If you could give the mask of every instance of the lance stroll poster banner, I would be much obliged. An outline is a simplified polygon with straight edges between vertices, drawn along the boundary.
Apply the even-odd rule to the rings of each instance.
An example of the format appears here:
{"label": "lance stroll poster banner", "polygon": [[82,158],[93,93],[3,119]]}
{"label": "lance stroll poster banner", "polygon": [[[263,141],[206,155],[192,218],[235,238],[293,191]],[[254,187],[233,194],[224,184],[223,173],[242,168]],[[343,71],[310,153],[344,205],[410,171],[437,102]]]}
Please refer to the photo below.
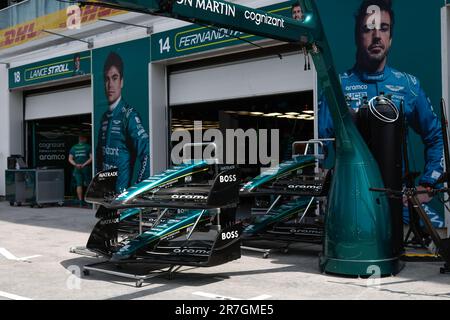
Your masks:
{"label": "lance stroll poster banner", "polygon": [[[438,181],[442,173],[443,142],[441,133],[439,104],[442,95],[441,56],[441,9],[444,3],[438,0],[429,1],[425,4],[420,0],[356,0],[340,1],[338,6],[334,0],[316,0],[330,44],[336,69],[340,74],[342,88],[347,98],[350,109],[357,111],[368,105],[372,98],[382,95],[389,98],[398,109],[402,100],[408,129],[409,170],[421,173],[415,181],[416,185],[428,186]],[[366,131],[363,135],[379,163],[399,151],[389,149],[392,143],[398,144],[399,133],[388,139],[383,129],[389,127],[390,116],[387,116],[381,126],[360,125],[359,127]],[[436,197],[431,201],[429,196],[424,196],[422,200],[425,209],[436,227],[444,227],[443,205]],[[319,97],[319,136],[328,137],[333,131],[330,125],[326,102]],[[392,176],[391,171],[402,179],[401,164],[392,163],[391,168],[380,168],[384,177]],[[427,45],[420,45],[411,39],[423,39]],[[404,213],[404,221],[408,223],[408,214]],[[376,107],[375,99],[371,104]]]}
{"label": "lance stroll poster banner", "polygon": [[149,173],[149,108],[148,85],[148,66],[150,59],[150,40],[147,38],[98,49],[93,51],[93,66],[94,110],[93,122],[94,130],[94,163],[96,172],[117,168],[118,172],[116,187],[116,192],[120,192],[132,185],[148,177]]}

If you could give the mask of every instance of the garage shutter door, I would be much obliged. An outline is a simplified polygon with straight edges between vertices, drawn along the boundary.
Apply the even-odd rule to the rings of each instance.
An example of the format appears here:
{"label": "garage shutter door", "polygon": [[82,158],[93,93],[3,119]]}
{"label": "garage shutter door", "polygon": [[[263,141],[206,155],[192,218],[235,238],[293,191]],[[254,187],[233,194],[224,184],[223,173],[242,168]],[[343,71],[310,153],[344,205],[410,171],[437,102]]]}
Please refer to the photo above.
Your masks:
{"label": "garage shutter door", "polygon": [[192,70],[186,70],[175,72],[170,75],[170,106],[179,105],[258,96],[313,90],[314,86],[314,70],[304,71],[304,56],[299,54],[285,55],[282,60],[276,56],[243,62],[227,64]]}
{"label": "garage shutter door", "polygon": [[27,96],[25,104],[25,120],[31,120],[67,116],[91,113],[93,109],[92,104],[93,104],[92,99],[91,87],[83,87],[74,89]]}

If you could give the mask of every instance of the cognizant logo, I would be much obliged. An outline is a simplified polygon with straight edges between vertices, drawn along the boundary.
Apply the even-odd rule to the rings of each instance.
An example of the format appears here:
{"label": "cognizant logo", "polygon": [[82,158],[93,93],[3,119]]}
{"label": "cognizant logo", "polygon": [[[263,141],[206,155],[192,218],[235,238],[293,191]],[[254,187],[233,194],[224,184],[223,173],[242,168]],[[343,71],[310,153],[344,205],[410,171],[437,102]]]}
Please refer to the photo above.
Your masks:
{"label": "cognizant logo", "polygon": [[63,148],[65,147],[65,143],[63,142],[41,142],[43,143],[39,143],[39,148],[42,149],[47,149],[59,148]]}
{"label": "cognizant logo", "polygon": [[244,17],[245,19],[254,21],[256,25],[260,25],[261,23],[278,27],[285,28],[284,23],[284,19],[280,18],[273,17],[266,14],[257,13],[253,11],[246,10],[244,13]]}

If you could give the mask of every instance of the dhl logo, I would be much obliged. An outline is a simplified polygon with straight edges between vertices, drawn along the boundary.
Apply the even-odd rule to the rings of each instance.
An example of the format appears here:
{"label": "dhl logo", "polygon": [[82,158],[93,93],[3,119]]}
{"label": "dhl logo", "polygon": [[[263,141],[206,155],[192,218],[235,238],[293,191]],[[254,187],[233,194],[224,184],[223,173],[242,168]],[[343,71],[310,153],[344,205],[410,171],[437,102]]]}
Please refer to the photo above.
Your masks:
{"label": "dhl logo", "polygon": [[[104,8],[96,6],[90,5],[86,5],[88,6],[83,7],[81,11],[81,24],[86,23],[93,22],[101,18],[102,18],[119,14],[126,13],[126,12],[120,10],[109,8]],[[60,26],[60,28],[64,28],[68,25],[66,24],[67,20],[65,20]],[[68,15],[66,15],[67,19]]]}
{"label": "dhl logo", "polygon": [[[22,24],[17,25],[11,28],[0,30],[0,49],[8,48],[41,38],[48,34],[41,30],[45,29],[49,30],[54,29],[65,29],[67,26],[67,20],[71,13],[64,10],[59,11]],[[81,8],[81,24],[85,24],[94,22],[101,18],[113,16],[120,14],[126,13],[125,11],[89,5]]]}
{"label": "dhl logo", "polygon": [[0,47],[8,47],[14,44],[18,43],[22,43],[29,39],[36,38],[38,34],[39,33],[35,31],[35,22],[28,24],[19,26],[16,28],[5,31],[3,35],[4,39],[4,40],[0,45]]}
{"label": "dhl logo", "polygon": [[96,6],[87,6],[82,10],[81,19],[82,23],[84,23],[94,21],[101,18],[110,16],[118,14],[125,13],[124,11],[108,8],[103,8]]}

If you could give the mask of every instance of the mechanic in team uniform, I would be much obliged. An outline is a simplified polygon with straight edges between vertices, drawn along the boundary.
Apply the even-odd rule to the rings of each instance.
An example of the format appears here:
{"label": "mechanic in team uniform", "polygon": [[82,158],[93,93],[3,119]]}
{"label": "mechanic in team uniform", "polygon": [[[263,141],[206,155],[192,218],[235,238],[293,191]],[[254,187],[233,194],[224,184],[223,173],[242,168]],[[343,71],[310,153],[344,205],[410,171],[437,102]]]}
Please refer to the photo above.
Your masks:
{"label": "mechanic in team uniform", "polygon": [[84,136],[79,136],[79,143],[75,145],[70,149],[69,156],[69,163],[74,167],[73,174],[73,178],[76,185],[76,190],[78,199],[80,206],[85,205],[83,193],[83,188],[86,188],[89,184],[91,180],[92,170],[91,164],[92,162],[92,155],[91,146],[87,142],[87,138]]}
{"label": "mechanic in team uniform", "polygon": [[[149,176],[149,136],[142,124],[141,118],[138,112],[125,101],[122,96],[124,66],[121,57],[112,51],[107,58],[104,67],[105,93],[109,104],[108,109],[102,116],[98,136],[98,140],[96,152],[96,166],[97,172],[117,168],[118,170],[118,176],[116,186],[116,192],[121,193],[133,183],[137,183]],[[139,160],[139,167],[137,181],[132,181],[136,160]]]}
{"label": "mechanic in team uniform", "polygon": [[[392,95],[391,99],[398,109],[402,100],[404,101],[404,113],[409,126],[420,135],[425,146],[425,167],[419,182],[418,190],[425,190],[425,188],[435,184],[443,174],[443,141],[440,122],[433,110],[431,103],[421,86],[419,81],[415,76],[393,69],[387,65],[387,58],[392,42],[394,22],[394,14],[391,7],[391,2],[387,0],[365,0],[361,5],[356,17],[355,36],[357,47],[356,64],[352,69],[340,76],[341,85],[344,93],[352,108],[357,110],[361,107],[364,97],[370,99],[383,93],[385,96]],[[333,124],[326,100],[323,98],[319,103],[319,137],[324,138],[334,137]],[[380,7],[380,23],[376,25],[371,23],[368,14],[368,8],[373,5]],[[432,199],[428,194],[421,194],[418,199],[423,203],[429,203]],[[404,221],[408,223],[408,215],[404,213]],[[431,209],[425,206],[426,212]]]}

